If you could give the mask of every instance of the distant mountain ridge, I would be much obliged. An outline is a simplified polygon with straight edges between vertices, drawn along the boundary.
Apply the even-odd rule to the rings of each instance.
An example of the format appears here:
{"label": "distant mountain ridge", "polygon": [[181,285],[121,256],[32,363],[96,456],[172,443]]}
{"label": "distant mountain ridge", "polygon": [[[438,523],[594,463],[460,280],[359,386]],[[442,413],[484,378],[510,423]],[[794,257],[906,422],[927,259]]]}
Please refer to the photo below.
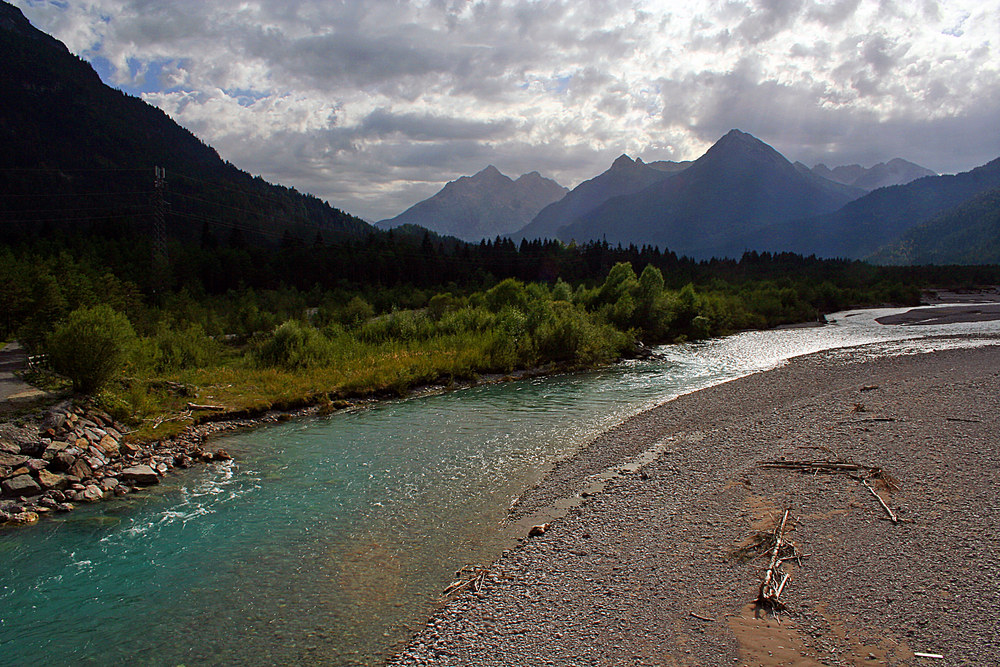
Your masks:
{"label": "distant mountain ridge", "polygon": [[[76,228],[99,221],[142,225],[150,218],[154,165],[167,171],[168,234],[189,241],[198,239],[207,227],[275,241],[286,237],[310,243],[317,235],[359,237],[374,231],[368,224],[314,197],[252,176],[221,159],[216,151],[150,104],[105,85],[90,65],[70,52],[61,42],[33,27],[18,8],[0,1],[0,111],[0,193],[0,217],[7,233],[32,233],[41,225],[70,225]],[[58,206],[49,194],[59,192]]]}
{"label": "distant mountain ridge", "polygon": [[895,243],[911,230],[989,190],[1000,187],[1000,158],[989,163],[961,174],[925,177],[904,185],[881,188],[851,202],[839,210],[811,218],[804,218],[772,224],[741,240],[757,250],[783,250],[826,257],[866,258],[885,246]]}
{"label": "distant mountain ridge", "polygon": [[886,246],[867,258],[875,263],[904,265],[913,264],[1000,264],[1000,187],[981,192],[969,200],[938,215],[930,220],[911,229],[897,241]]}
{"label": "distant mountain ridge", "polygon": [[522,227],[544,207],[566,195],[568,189],[534,171],[513,180],[503,174],[492,164],[472,176],[464,176],[448,183],[432,197],[419,202],[395,217],[377,222],[376,228],[390,229],[404,225],[418,225],[434,232],[472,242],[504,236]]}
{"label": "distant mountain ridge", "polygon": [[895,158],[887,162],[881,162],[867,169],[857,164],[836,167],[832,169],[821,163],[814,166],[811,171],[815,174],[832,181],[870,191],[883,187],[898,185],[903,185],[926,176],[937,176],[936,172],[911,162],[899,158]]}
{"label": "distant mountain ridge", "polygon": [[558,201],[550,204],[541,210],[531,222],[511,235],[514,240],[558,237],[561,228],[571,223],[613,197],[637,192],[686,168],[685,163],[656,163],[659,167],[645,164],[641,159],[633,159],[623,154],[614,161],[608,170],[597,176],[580,184]]}
{"label": "distant mountain ridge", "polygon": [[612,243],[652,244],[701,259],[713,256],[739,256],[745,248],[742,237],[776,220],[790,220],[833,211],[863,194],[863,190],[832,182],[810,173],[803,173],[773,148],[751,135],[735,129],[725,135],[700,158],[682,171],[631,194],[612,198],[559,231],[561,240],[605,239]]}

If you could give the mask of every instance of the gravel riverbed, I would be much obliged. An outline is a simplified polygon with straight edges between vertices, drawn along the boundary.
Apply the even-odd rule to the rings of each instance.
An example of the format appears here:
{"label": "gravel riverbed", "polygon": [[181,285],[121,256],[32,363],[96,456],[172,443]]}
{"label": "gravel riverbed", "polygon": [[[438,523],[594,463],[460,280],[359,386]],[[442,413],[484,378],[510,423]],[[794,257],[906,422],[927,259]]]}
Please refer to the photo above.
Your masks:
{"label": "gravel riverbed", "polygon": [[[586,487],[589,477],[655,446],[661,453],[652,462],[607,481],[607,487],[492,564],[479,592],[464,591],[445,604],[400,652],[388,661],[390,665],[997,665],[1000,661],[1000,449],[1000,346],[874,358],[863,348],[800,357],[779,368],[684,396],[625,421],[561,464],[512,511],[512,520],[522,519]],[[793,574],[781,596],[788,609],[777,617],[756,613],[753,605],[768,558],[742,562],[732,555],[760,530],[771,530],[785,508],[791,508],[787,536],[806,559],[785,566]],[[780,458],[801,461],[848,459],[883,469],[899,482],[899,491],[879,493],[904,521],[894,524],[869,490],[847,475],[811,475],[759,465]]]}

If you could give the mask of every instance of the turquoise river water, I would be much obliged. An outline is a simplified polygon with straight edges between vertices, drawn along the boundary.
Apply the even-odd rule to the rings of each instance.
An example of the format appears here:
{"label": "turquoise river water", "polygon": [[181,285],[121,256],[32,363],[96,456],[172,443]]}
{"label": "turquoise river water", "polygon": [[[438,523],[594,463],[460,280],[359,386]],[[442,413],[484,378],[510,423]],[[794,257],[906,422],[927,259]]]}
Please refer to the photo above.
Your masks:
{"label": "turquoise river water", "polygon": [[993,344],[997,341],[929,339],[940,334],[998,332],[997,322],[927,327],[879,326],[872,318],[892,311],[861,311],[836,315],[827,327],[745,333],[714,341],[662,347],[662,360],[626,362],[596,371],[496,384],[380,404],[327,417],[289,422],[218,440],[237,460],[173,474],[159,487],[123,501],[89,506],[26,529],[0,531],[0,665],[81,665],[378,664],[431,613],[443,589],[463,565],[489,562],[514,543],[503,525],[509,504],[553,463],[623,418],[684,393],[770,367],[799,354],[866,343],[881,343],[867,354],[903,354],[956,345]]}

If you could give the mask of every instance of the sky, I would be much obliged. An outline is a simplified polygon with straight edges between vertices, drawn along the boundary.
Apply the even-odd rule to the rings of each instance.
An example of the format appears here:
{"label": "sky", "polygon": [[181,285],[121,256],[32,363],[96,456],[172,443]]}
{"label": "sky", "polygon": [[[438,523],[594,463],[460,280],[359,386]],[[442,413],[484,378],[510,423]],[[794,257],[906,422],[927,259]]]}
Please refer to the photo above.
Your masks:
{"label": "sky", "polygon": [[732,127],[750,132],[795,162],[870,165],[898,156],[942,173],[965,171],[1000,156],[1000,0],[631,0],[211,0],[13,0],[35,26],[59,39],[94,66],[105,82],[159,107],[241,169],[318,196],[369,221],[390,217],[439,190],[446,182],[493,165],[511,177],[536,170],[570,188],[602,172],[622,153],[647,160],[694,160]]}

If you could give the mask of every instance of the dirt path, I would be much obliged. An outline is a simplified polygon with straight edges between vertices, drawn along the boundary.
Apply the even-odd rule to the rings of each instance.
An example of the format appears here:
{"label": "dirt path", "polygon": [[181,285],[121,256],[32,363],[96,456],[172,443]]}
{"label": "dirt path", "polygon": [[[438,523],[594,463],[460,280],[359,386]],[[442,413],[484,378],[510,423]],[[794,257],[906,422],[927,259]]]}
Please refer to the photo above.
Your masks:
{"label": "dirt path", "polygon": [[[1000,655],[1000,475],[1000,446],[1000,346],[870,360],[862,353],[828,352],[795,360],[783,367],[685,396],[626,422],[555,472],[555,491],[534,493],[536,501],[583,486],[589,458],[633,457],[636,443],[662,443],[663,455],[637,473],[621,477],[537,537],[495,562],[480,594],[465,593],[446,605],[390,664],[495,665],[959,665],[994,666]],[[787,564],[793,575],[782,597],[790,608],[781,618],[755,618],[753,606],[765,561],[740,562],[732,553],[790,506],[790,537],[801,553],[811,554],[801,565]],[[868,490],[846,475],[811,475],[759,467],[761,462],[781,457],[812,460],[843,457],[884,468],[900,482],[899,492],[881,494],[909,522],[893,524]],[[916,653],[942,654],[944,660],[916,657]]]}
{"label": "dirt path", "polygon": [[14,401],[30,400],[44,396],[44,392],[20,380],[14,373],[27,368],[27,357],[26,353],[19,343],[13,342],[4,346],[0,353],[0,409],[9,405]]}

